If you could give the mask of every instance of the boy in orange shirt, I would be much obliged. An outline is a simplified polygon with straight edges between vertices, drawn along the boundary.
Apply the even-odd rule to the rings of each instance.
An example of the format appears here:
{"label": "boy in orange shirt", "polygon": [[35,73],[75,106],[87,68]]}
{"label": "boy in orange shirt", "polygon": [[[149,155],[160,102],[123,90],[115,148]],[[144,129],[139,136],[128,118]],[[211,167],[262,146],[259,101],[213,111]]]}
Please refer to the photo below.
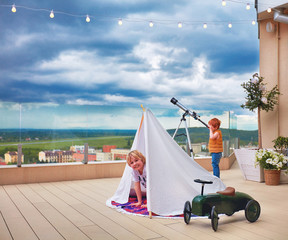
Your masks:
{"label": "boy in orange shirt", "polygon": [[220,178],[220,174],[219,163],[222,156],[223,149],[223,145],[222,134],[220,130],[219,129],[221,122],[219,119],[215,118],[213,118],[208,122],[208,126],[210,131],[209,136],[209,152],[211,153],[212,159],[213,175],[214,175]]}

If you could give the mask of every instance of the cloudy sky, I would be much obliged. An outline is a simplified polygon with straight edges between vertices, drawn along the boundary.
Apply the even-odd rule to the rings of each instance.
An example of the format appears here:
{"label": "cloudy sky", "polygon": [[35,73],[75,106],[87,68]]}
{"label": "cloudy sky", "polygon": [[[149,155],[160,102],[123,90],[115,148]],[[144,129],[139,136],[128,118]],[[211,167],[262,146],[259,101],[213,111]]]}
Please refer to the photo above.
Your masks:
{"label": "cloudy sky", "polygon": [[[2,127],[15,127],[19,121],[13,122],[13,116],[23,117],[23,127],[43,127],[47,124],[55,121],[60,127],[134,128],[141,112],[140,105],[154,110],[167,128],[176,124],[175,119],[168,124],[169,116],[175,118],[180,110],[169,101],[173,96],[190,109],[206,113],[206,118],[217,111],[220,115],[232,110],[238,117],[238,129],[257,129],[256,115],[240,108],[244,100],[244,93],[241,84],[249,79],[259,69],[259,48],[257,23],[252,26],[252,21],[257,19],[253,1],[229,0],[224,8],[219,0],[161,0],[157,1],[147,0],[51,0],[47,1],[27,0],[0,0],[0,110]],[[16,7],[16,13],[10,10],[14,3]],[[52,20],[49,15],[52,9],[55,16]],[[251,9],[246,11],[246,3],[250,3]],[[53,120],[48,121],[46,116],[53,116]],[[85,20],[87,14],[90,18],[89,24]],[[118,24],[118,19],[122,19],[122,26]],[[207,23],[207,28],[203,28],[203,23]],[[183,28],[177,27],[180,21]],[[67,121],[58,120],[66,117]],[[96,124],[96,119],[103,119]],[[227,27],[230,22],[233,28]],[[113,119],[116,113],[118,120]],[[20,103],[22,112],[19,114]],[[153,21],[153,27],[148,26]]]}

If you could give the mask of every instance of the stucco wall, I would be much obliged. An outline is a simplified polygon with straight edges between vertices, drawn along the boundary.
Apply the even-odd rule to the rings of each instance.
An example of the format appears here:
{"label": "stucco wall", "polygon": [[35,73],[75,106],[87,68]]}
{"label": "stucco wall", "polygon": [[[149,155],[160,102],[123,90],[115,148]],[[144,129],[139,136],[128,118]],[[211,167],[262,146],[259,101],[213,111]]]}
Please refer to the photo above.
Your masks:
{"label": "stucco wall", "polygon": [[[287,93],[288,89],[288,30],[288,24],[275,22],[271,19],[267,19],[259,22],[260,56],[260,73],[267,85],[268,91],[277,84],[282,95],[279,98],[279,104],[274,111],[268,113],[264,111],[261,112],[262,143],[264,148],[270,148],[274,145],[272,141],[279,136],[288,136],[288,129],[287,125],[288,113],[288,97]],[[276,29],[274,32],[266,32],[266,24],[270,22],[275,25]]]}
{"label": "stucco wall", "polygon": [[[4,166],[0,166],[0,185],[20,184],[33,183],[49,182],[64,181],[83,180],[87,179],[108,178],[122,177],[126,165],[126,161],[110,161],[112,162],[90,163],[86,164],[78,163],[54,164],[29,164],[18,167],[14,165]],[[229,158],[222,158],[220,162],[220,170],[225,170],[229,169],[235,160],[234,155]],[[212,171],[211,161],[211,157],[209,158],[199,158],[195,159],[202,167],[207,169],[208,171]]]}

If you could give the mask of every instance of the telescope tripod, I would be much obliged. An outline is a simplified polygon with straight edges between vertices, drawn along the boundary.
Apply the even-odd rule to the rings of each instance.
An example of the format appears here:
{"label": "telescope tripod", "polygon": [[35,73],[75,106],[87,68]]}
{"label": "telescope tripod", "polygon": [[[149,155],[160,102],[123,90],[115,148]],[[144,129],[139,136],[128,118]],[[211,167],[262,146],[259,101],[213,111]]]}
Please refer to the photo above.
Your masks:
{"label": "telescope tripod", "polygon": [[189,149],[187,149],[187,152],[190,157],[194,160],[193,151],[190,139],[190,137],[188,129],[186,120],[186,116],[190,113],[187,111],[189,110],[185,111],[180,120],[180,122],[177,128],[174,133],[172,138],[174,139],[183,121],[185,125],[185,127],[187,140]]}

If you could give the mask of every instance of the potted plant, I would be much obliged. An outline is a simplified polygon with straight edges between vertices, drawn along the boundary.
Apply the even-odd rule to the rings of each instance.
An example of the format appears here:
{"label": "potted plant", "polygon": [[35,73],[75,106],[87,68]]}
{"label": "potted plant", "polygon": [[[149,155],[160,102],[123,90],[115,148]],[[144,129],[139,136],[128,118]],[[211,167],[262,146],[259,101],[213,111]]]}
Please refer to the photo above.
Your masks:
{"label": "potted plant", "polygon": [[280,182],[280,171],[282,170],[286,170],[287,172],[287,168],[288,158],[281,153],[277,152],[273,150],[261,149],[259,149],[256,153],[255,166],[259,165],[259,166],[263,168],[264,170],[265,183],[268,185],[278,185]]}
{"label": "potted plant", "polygon": [[[283,154],[284,156],[288,156],[288,137],[284,137],[280,136],[278,137],[272,141],[274,144],[274,149],[279,152]],[[287,168],[286,171],[282,170],[280,174],[280,183],[288,183],[288,179]],[[288,164],[287,167],[288,169]]]}
{"label": "potted plant", "polygon": [[284,137],[280,136],[272,141],[274,144],[274,149],[279,152],[287,156],[288,141],[288,137]]}
{"label": "potted plant", "polygon": [[[262,143],[260,111],[262,110],[269,111],[273,110],[278,103],[278,97],[280,93],[277,85],[269,91],[266,88],[266,84],[263,82],[264,78],[255,73],[249,81],[240,85],[243,87],[246,94],[246,103],[240,106],[254,112],[256,109],[258,112],[258,149],[262,149]],[[235,149],[234,152],[239,165],[243,175],[246,180],[249,180],[261,182],[264,181],[264,175],[263,170],[258,165],[256,168],[254,167],[255,155],[257,149]]]}
{"label": "potted plant", "polygon": [[261,122],[260,117],[260,112],[261,110],[265,110],[267,112],[273,110],[276,104],[277,106],[278,102],[278,97],[280,94],[279,90],[277,85],[272,88],[269,92],[266,88],[266,84],[263,82],[264,78],[259,76],[256,72],[251,80],[247,82],[242,84],[241,85],[246,93],[247,94],[245,98],[246,100],[245,104],[243,104],[240,106],[254,112],[257,108],[258,116],[258,145],[260,150],[262,147]]}

